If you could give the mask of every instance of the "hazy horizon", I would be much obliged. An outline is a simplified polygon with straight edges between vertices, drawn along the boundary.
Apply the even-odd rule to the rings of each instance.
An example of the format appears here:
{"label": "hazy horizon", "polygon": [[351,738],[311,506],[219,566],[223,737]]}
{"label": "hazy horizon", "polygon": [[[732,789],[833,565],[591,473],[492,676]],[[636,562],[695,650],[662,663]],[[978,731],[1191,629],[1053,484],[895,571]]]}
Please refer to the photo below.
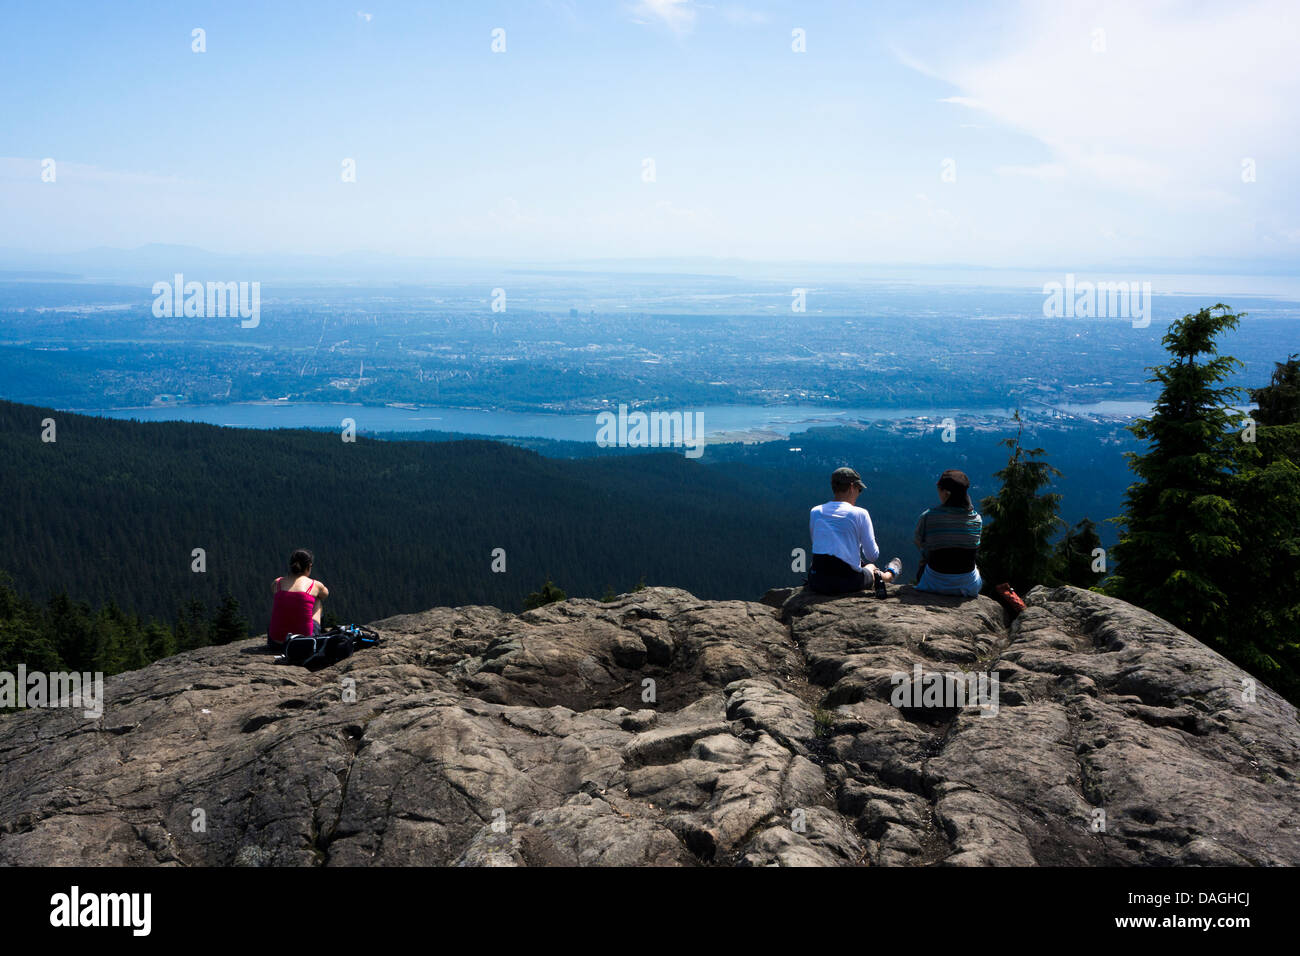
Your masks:
{"label": "hazy horizon", "polygon": [[1155,294],[1245,295],[1300,300],[1300,262],[1217,260],[1119,262],[1055,265],[982,266],[970,263],[847,262],[676,257],[537,259],[516,258],[387,256],[367,249],[333,255],[228,253],[193,246],[153,243],[133,248],[98,247],[77,252],[46,255],[0,248],[0,282],[45,281],[137,286],[170,279],[177,271],[202,280],[229,273],[254,275],[273,285],[392,285],[417,288],[502,280],[506,277],[596,279],[623,276],[671,281],[692,279],[760,283],[831,283],[844,289],[883,284],[983,288],[1033,288],[1075,273],[1080,281],[1136,280],[1152,282]]}

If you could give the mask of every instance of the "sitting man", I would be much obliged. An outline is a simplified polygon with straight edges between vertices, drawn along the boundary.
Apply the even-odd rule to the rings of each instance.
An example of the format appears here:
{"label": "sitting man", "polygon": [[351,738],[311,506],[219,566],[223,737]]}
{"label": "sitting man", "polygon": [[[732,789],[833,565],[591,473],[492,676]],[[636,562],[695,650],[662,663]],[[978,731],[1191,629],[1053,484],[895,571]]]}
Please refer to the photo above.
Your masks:
{"label": "sitting man", "polygon": [[976,553],[981,540],[982,518],[974,509],[969,497],[969,480],[965,473],[951,468],[942,474],[936,484],[941,507],[927,509],[920,517],[915,529],[914,540],[923,557],[916,590],[973,598],[980,593],[982,582],[976,563]]}
{"label": "sitting man", "polygon": [[831,475],[833,500],[811,508],[810,529],[812,541],[812,563],[806,586],[818,593],[832,595],[862,590],[873,584],[878,597],[885,597],[885,583],[897,580],[901,573],[901,559],[895,557],[884,570],[878,570],[873,563],[880,557],[869,512],[855,505],[860,493],[865,487],[857,471],[842,466]]}

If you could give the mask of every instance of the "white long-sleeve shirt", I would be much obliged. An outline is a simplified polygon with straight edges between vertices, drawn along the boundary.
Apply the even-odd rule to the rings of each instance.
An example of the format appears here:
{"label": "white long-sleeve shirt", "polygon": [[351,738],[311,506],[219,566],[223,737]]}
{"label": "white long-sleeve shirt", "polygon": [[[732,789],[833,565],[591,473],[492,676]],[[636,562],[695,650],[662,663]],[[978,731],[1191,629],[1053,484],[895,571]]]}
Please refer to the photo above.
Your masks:
{"label": "white long-sleeve shirt", "polygon": [[812,541],[812,553],[834,555],[854,569],[860,568],[864,562],[875,563],[880,557],[872,523],[868,511],[845,502],[833,500],[812,508],[810,514],[810,533]]}

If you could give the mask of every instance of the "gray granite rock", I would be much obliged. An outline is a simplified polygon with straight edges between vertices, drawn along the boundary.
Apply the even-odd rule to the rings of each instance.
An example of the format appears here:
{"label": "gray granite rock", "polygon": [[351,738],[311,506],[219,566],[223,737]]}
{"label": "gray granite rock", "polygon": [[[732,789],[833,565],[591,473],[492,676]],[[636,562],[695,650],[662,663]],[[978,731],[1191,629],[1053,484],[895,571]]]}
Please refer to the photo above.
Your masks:
{"label": "gray granite rock", "polygon": [[709,602],[672,588],[650,588],[610,601],[570,600],[515,616],[490,608],[437,609],[376,622],[384,643],[317,673],[276,665],[252,643],[192,651],[108,680],[101,719],[68,710],[29,711],[0,718],[0,865],[812,865],[1300,865],[1300,725],[1292,705],[1192,638],[1139,608],[1075,588],[1034,589],[1025,612],[1009,625],[995,601],[934,598],[904,585],[884,598],[769,592],[766,602]]}

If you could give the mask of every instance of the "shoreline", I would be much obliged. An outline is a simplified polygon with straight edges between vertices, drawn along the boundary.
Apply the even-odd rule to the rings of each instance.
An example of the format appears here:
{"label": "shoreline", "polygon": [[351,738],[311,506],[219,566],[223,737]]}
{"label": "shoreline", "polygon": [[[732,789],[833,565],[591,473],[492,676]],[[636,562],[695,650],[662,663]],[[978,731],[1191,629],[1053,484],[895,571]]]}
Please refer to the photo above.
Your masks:
{"label": "shoreline", "polygon": [[[293,402],[276,400],[201,404],[176,404],[85,409],[58,409],[73,414],[147,423],[180,422],[265,430],[337,430],[341,425],[375,436],[429,433],[451,434],[509,440],[537,440],[594,444],[598,442],[598,416],[609,409],[574,412],[531,411],[400,404],[365,405],[353,402]],[[967,409],[917,408],[839,408],[828,406],[763,405],[717,405],[689,409],[700,417],[701,439],[705,444],[762,443],[787,440],[794,435],[822,429],[937,428],[950,417],[954,423],[985,430],[1010,420],[1014,409],[986,406]],[[1022,415],[1039,425],[1064,424],[1071,422],[1112,422],[1123,425],[1152,411],[1148,402],[1114,400],[1100,404],[1052,406],[1037,400],[1021,405]]]}

